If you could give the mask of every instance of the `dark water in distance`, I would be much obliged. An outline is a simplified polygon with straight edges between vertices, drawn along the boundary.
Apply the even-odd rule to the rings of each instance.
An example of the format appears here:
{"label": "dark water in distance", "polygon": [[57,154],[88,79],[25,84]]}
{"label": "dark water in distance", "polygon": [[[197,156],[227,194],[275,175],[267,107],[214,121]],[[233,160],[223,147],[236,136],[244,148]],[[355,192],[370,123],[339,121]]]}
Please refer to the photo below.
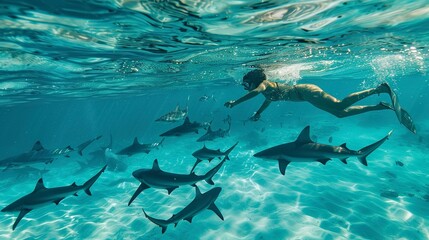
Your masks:
{"label": "dark water in distance", "polygon": [[[140,184],[131,174],[139,168],[151,168],[154,159],[158,159],[164,171],[187,174],[196,159],[190,154],[205,145],[195,140],[207,131],[180,137],[168,137],[159,149],[132,156],[114,156],[122,165],[122,169],[108,169],[93,186],[91,198],[82,192],[78,197],[68,197],[58,205],[52,204],[32,211],[23,218],[16,229],[11,231],[18,212],[0,214],[0,238],[11,239],[331,239],[429,239],[427,157],[429,133],[428,110],[429,3],[423,0],[367,1],[134,1],[130,0],[114,1],[19,1],[1,0],[0,5],[0,145],[0,159],[28,152],[38,139],[47,150],[76,145],[100,135],[104,136],[88,147],[81,156],[73,152],[69,158],[60,157],[49,164],[30,165],[38,170],[21,169],[15,172],[3,171],[0,180],[0,208],[31,192],[41,176],[48,188],[83,183],[100,170],[105,155],[90,155],[109,144],[109,135],[113,140],[112,151],[116,152],[132,143],[135,136],[142,143],[159,142],[161,133],[180,124],[155,122],[156,118],[176,108],[188,106],[190,121],[211,122],[213,129],[228,128],[224,120],[229,114],[232,119],[230,136],[205,143],[207,147],[224,150],[239,142],[213,181],[223,189],[216,203],[226,220],[220,220],[211,210],[205,210],[190,223],[182,220],[176,228],[169,226],[165,234],[144,216],[142,208],[152,217],[167,219],[190,203],[195,195],[194,187],[182,186],[169,195],[163,189],[146,189],[130,207],[127,202]],[[242,76],[255,65],[264,68],[270,80],[292,84],[313,82],[340,99],[350,93],[388,82],[398,95],[402,106],[413,117],[418,133],[414,135],[401,126],[392,111],[372,112],[348,118],[339,119],[306,103],[273,102],[258,122],[245,121],[257,110],[264,98],[259,96],[231,110],[222,105],[246,93],[240,85]],[[311,137],[321,143],[339,145],[345,142],[349,148],[357,150],[385,136],[390,130],[394,130],[391,138],[369,156],[367,168],[351,157],[346,165],[335,159],[326,163],[291,163],[283,177],[279,172],[277,163],[254,158],[253,154],[270,147],[294,140],[306,125],[311,125]],[[199,164],[195,173],[203,175],[220,161]],[[366,105],[391,100],[383,94],[363,100]],[[214,187],[202,182],[197,184],[203,193]]]}

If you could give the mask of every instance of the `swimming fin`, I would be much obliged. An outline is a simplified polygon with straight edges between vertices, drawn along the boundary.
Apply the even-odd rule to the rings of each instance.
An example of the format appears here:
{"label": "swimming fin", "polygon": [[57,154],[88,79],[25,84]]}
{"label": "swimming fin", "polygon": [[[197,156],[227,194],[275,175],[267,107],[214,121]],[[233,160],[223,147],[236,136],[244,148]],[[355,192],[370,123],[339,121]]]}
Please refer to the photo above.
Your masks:
{"label": "swimming fin", "polygon": [[400,123],[402,124],[408,129],[415,134],[416,134],[416,130],[415,126],[411,117],[406,110],[402,109],[399,103],[399,101],[396,94],[390,87],[386,82],[386,86],[388,87],[390,97],[392,102],[393,108]]}

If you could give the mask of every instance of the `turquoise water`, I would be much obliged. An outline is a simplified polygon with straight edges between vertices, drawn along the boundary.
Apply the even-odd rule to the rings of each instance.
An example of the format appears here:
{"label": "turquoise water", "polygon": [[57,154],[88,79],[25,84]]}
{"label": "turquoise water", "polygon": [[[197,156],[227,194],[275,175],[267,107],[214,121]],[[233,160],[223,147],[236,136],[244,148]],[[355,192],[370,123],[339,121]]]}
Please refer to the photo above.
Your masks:
{"label": "turquoise water", "polygon": [[[83,192],[29,212],[12,231],[18,212],[0,212],[0,239],[429,239],[429,184],[427,177],[429,88],[427,75],[429,48],[427,1],[138,1],[7,1],[0,2],[0,96],[0,160],[28,152],[38,139],[47,150],[73,147],[101,135],[83,151],[82,157],[75,151],[48,164],[42,162],[2,171],[0,175],[0,209],[32,191],[41,176],[47,188],[83,184],[108,162],[108,167],[91,188],[92,197]],[[162,141],[161,133],[181,124],[183,120],[173,123],[154,121],[177,106],[188,108],[190,121],[211,122],[214,129],[229,127],[225,120],[230,114],[232,121],[229,136],[204,143],[208,148],[225,150],[239,142],[227,161],[213,178],[214,187],[203,181],[196,183],[203,193],[215,187],[223,187],[215,202],[224,217],[223,222],[213,211],[205,210],[193,218],[192,223],[183,220],[175,227],[171,224],[164,233],[144,216],[142,209],[151,217],[167,219],[187,206],[195,197],[194,186],[182,186],[168,195],[165,189],[146,189],[128,207],[128,202],[140,184],[132,175],[134,170],[152,167],[153,159],[158,159],[161,170],[187,175],[195,162],[192,153],[205,145],[196,141],[206,130],[177,137],[166,137],[160,148],[131,156],[114,154],[132,143],[135,136],[142,144]],[[416,124],[417,134],[412,133],[399,123],[393,111],[372,112],[339,119],[304,102],[273,102],[258,122],[246,121],[258,109],[264,98],[259,96],[232,109],[224,108],[224,102],[242,97],[245,92],[240,84],[242,76],[254,65],[265,69],[269,79],[284,83],[313,83],[341,99],[350,93],[388,82]],[[339,146],[345,142],[350,149],[357,150],[382,138],[393,129],[393,135],[368,157],[368,166],[364,166],[355,158],[349,158],[346,166],[336,158],[325,165],[318,163],[290,163],[284,176],[280,174],[277,163],[253,157],[255,153],[276,145],[294,141],[307,124],[311,127],[311,138],[317,142]],[[204,161],[196,167],[196,175],[204,174],[221,161],[217,159],[210,162]],[[389,100],[387,93],[366,98],[362,103],[373,104]],[[112,136],[111,152],[105,152]]]}

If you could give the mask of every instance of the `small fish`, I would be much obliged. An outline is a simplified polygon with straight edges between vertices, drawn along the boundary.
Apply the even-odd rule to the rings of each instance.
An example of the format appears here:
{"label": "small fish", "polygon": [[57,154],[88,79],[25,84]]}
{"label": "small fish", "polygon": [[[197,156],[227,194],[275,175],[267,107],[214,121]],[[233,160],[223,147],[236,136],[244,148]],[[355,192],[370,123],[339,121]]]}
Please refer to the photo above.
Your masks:
{"label": "small fish", "polygon": [[332,143],[333,139],[332,136],[330,136],[328,142],[331,143]]}
{"label": "small fish", "polygon": [[383,197],[393,199],[397,198],[400,195],[395,191],[391,190],[387,190],[382,192],[381,191],[380,196]]}
{"label": "small fish", "polygon": [[404,163],[400,161],[395,161],[395,164],[398,166],[403,167],[404,165]]}
{"label": "small fish", "polygon": [[201,96],[199,99],[199,101],[204,102],[210,100],[210,99],[214,101],[215,102],[217,101],[214,97],[213,93],[211,96],[205,95]]}

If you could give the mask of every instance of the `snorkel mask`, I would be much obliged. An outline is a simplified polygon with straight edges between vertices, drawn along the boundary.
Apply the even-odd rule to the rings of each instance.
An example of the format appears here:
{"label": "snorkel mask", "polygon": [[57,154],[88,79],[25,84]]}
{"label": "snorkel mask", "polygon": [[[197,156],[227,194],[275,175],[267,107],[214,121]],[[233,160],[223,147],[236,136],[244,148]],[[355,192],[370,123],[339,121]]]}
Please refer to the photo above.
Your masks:
{"label": "snorkel mask", "polygon": [[266,78],[266,76],[263,71],[262,69],[256,69],[249,72],[243,76],[243,81],[241,85],[245,88],[243,89],[250,91],[254,89],[259,86],[259,84],[263,82]]}

